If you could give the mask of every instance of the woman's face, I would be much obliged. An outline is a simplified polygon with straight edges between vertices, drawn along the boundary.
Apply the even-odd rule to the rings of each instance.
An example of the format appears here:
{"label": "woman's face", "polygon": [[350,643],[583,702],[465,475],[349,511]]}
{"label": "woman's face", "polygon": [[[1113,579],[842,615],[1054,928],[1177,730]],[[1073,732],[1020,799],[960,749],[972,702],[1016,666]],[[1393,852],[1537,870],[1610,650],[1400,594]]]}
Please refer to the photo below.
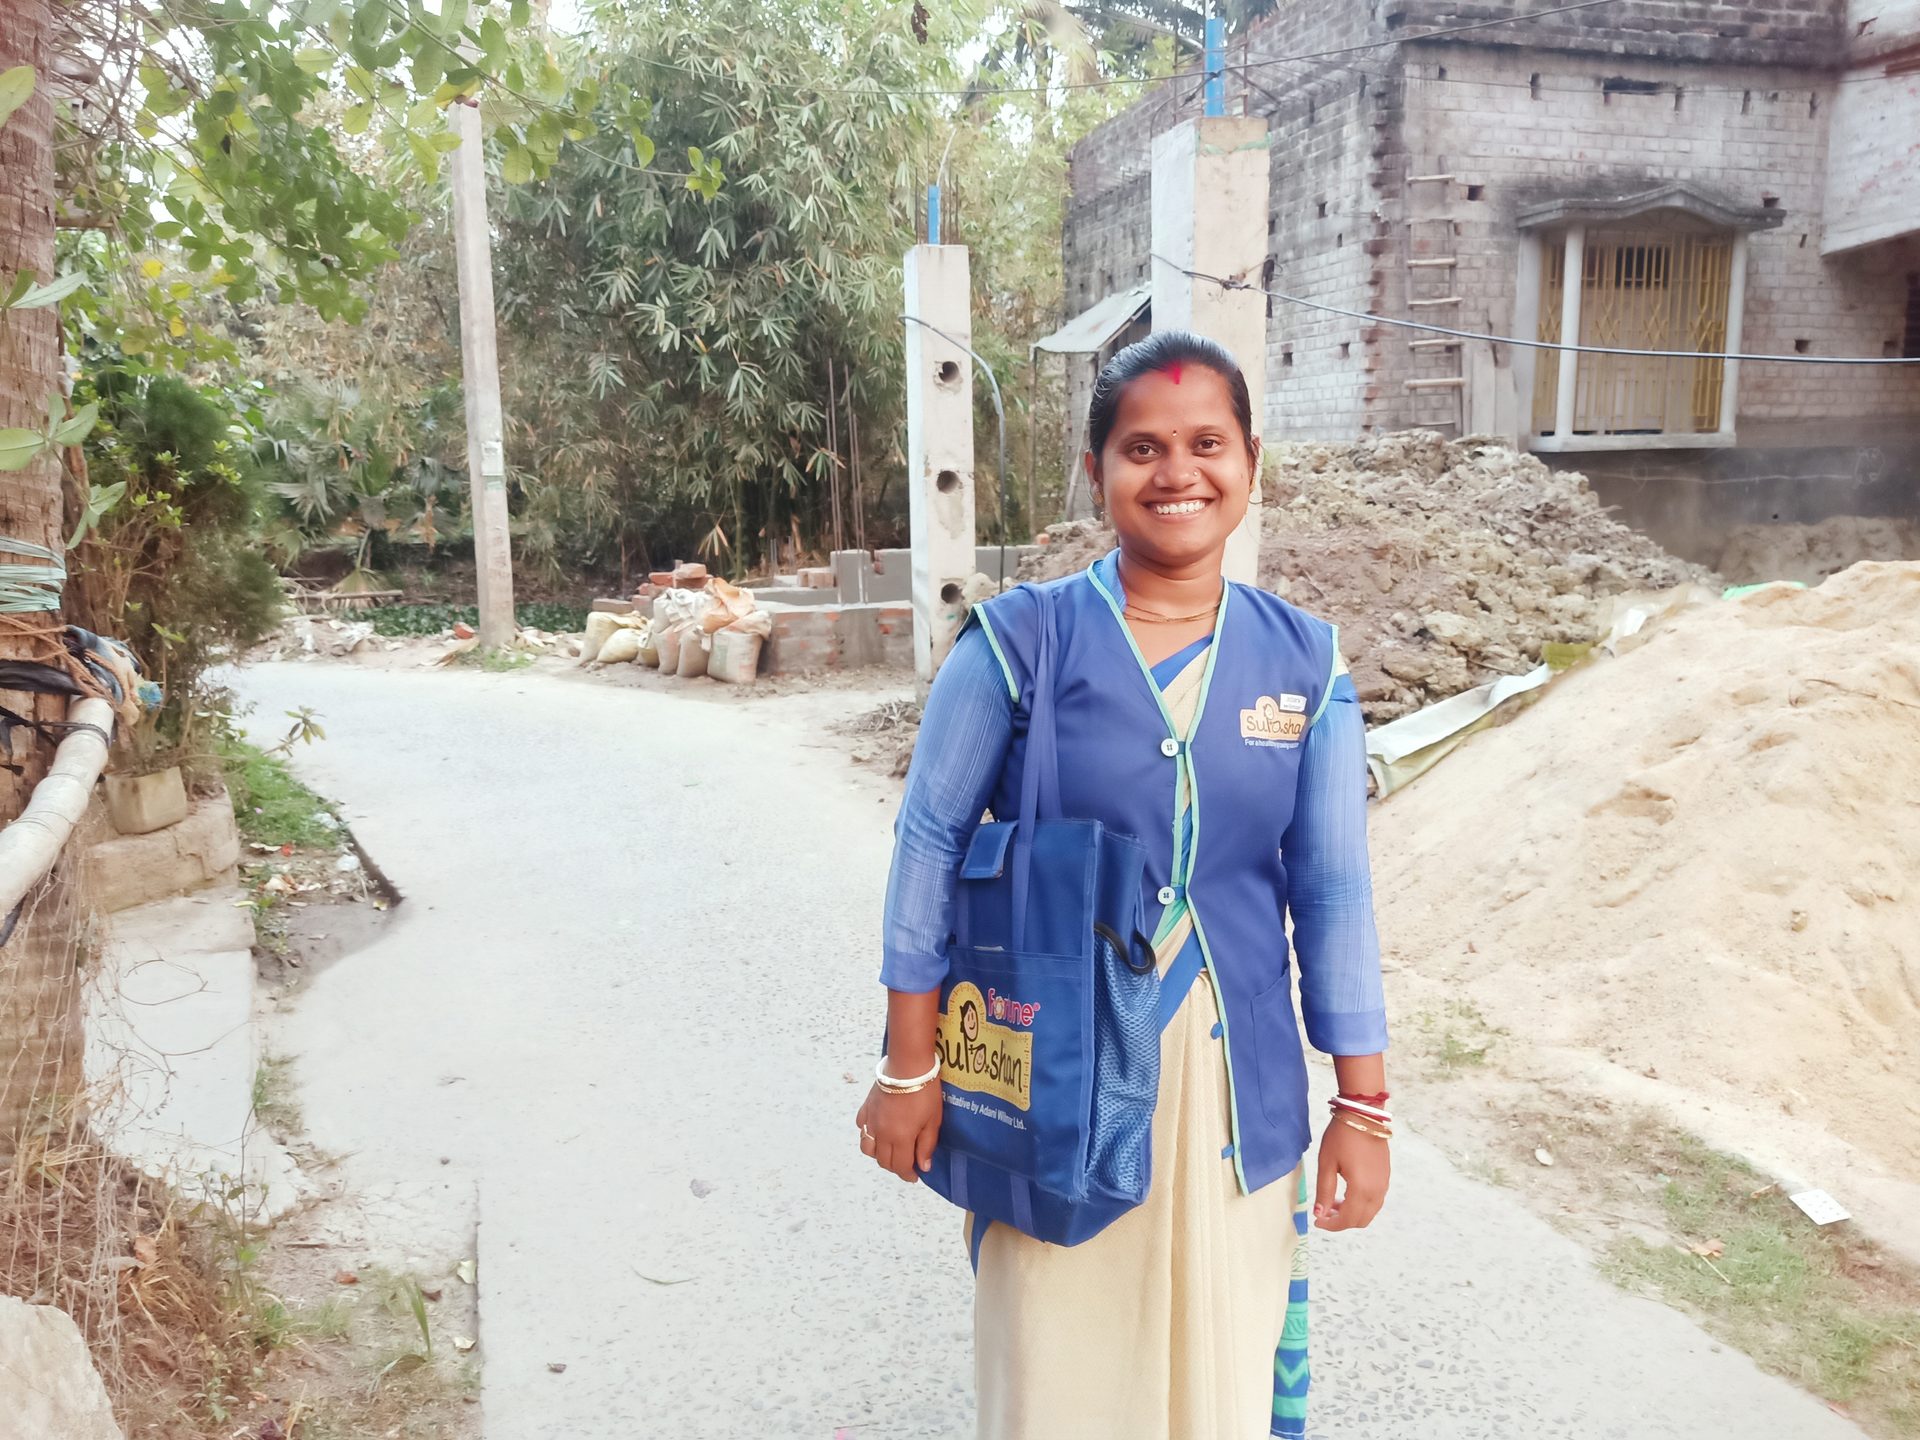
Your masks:
{"label": "woman's face", "polygon": [[1183,569],[1215,562],[1247,510],[1253,478],[1253,457],[1233,407],[1227,380],[1208,366],[1188,365],[1152,372],[1129,383],[1120,395],[1114,425],[1101,454],[1086,456],[1094,484],[1125,553],[1163,569]]}

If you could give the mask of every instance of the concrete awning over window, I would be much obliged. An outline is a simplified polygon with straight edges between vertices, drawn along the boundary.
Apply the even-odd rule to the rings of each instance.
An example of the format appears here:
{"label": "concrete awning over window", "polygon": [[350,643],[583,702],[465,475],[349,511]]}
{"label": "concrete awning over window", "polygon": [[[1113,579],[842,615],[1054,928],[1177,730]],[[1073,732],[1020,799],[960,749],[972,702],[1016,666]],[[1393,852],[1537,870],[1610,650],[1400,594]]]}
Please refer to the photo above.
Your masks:
{"label": "concrete awning over window", "polygon": [[1604,196],[1588,192],[1557,198],[1541,198],[1520,207],[1515,222],[1521,230],[1549,229],[1571,224],[1599,225],[1628,220],[1656,211],[1678,211],[1721,230],[1753,231],[1776,228],[1785,221],[1785,211],[1763,206],[1742,206],[1709,189],[1682,181],[1669,181],[1623,194]]}
{"label": "concrete awning over window", "polygon": [[1065,354],[1097,353],[1128,328],[1151,301],[1151,285],[1143,284],[1103,299],[1056,331],[1033,344],[1033,350]]}

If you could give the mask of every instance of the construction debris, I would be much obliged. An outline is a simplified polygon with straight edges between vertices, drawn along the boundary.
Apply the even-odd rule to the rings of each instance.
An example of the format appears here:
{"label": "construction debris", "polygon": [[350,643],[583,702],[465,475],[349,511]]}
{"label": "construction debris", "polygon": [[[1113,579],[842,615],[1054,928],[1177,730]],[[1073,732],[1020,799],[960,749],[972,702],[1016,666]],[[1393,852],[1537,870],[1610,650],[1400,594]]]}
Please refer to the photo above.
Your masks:
{"label": "construction debris", "polygon": [[845,721],[835,727],[838,732],[855,740],[853,758],[856,763],[868,765],[893,778],[904,777],[911,762],[922,716],[922,704],[915,699],[895,699]]}
{"label": "construction debris", "polygon": [[1815,585],[1862,560],[1895,561],[1920,561],[1920,521],[1903,518],[1883,518],[1843,515],[1810,525],[1773,523],[1743,526],[1730,531],[1716,567],[1730,583],[1738,585],[1783,580]]}
{"label": "construction debris", "polygon": [[1773,584],[1744,597],[1689,607],[1663,621],[1638,648],[1568,673],[1508,725],[1473,737],[1417,784],[1382,804],[1373,821],[1376,890],[1392,962],[1546,1050],[1601,1057],[1625,1077],[1651,1074],[1763,1136],[1791,1117],[1823,1127],[1907,1182],[1920,1179],[1920,928],[1913,924],[1920,813],[1920,564],[1866,563],[1811,590]]}
{"label": "construction debris", "polygon": [[[1269,446],[1264,473],[1267,492],[1259,557],[1259,583],[1337,626],[1369,723],[1384,722],[1503,675],[1522,675],[1539,664],[1546,644],[1589,644],[1600,631],[1599,600],[1620,592],[1715,579],[1609,515],[1579,474],[1552,471],[1539,460],[1486,437],[1451,442],[1432,432],[1414,431],[1343,444],[1292,443]],[[1050,578],[1083,567],[1112,547],[1111,532],[1095,521],[1051,527],[1045,552],[1022,566],[1021,579]]]}

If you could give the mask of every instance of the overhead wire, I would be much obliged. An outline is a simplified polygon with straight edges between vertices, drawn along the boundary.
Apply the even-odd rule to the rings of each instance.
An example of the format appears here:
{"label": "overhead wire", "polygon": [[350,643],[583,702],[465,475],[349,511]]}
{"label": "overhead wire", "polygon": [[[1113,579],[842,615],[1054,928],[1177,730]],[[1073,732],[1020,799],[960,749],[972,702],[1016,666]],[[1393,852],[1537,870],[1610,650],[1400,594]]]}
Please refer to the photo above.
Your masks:
{"label": "overhead wire", "polygon": [[[983,93],[978,86],[958,88],[918,87],[894,90],[869,86],[834,86],[813,84],[789,86],[789,90],[899,98],[916,97],[970,97],[1102,89],[1130,85],[1157,85],[1205,77],[1205,65],[1164,76],[1112,76],[1099,79],[998,87]],[[1616,4],[1620,0],[1580,0],[1546,9],[1419,32],[1337,48],[1242,62],[1241,66],[1225,66],[1227,73],[1240,69],[1324,59],[1391,48],[1412,41],[1436,39]],[[705,78],[709,72],[647,57],[635,57],[650,66]]]}
{"label": "overhead wire", "polygon": [[1656,358],[1865,367],[1920,367],[1920,358],[1864,357],[1837,357],[1795,353],[1791,354],[1674,350],[1600,346],[1525,338],[1461,329],[1349,309],[1241,281],[1190,269],[1155,252],[1150,258],[1192,279],[1214,284],[1225,290],[1247,291],[1305,308],[1361,321],[1461,339],[1576,355],[1585,354]]}

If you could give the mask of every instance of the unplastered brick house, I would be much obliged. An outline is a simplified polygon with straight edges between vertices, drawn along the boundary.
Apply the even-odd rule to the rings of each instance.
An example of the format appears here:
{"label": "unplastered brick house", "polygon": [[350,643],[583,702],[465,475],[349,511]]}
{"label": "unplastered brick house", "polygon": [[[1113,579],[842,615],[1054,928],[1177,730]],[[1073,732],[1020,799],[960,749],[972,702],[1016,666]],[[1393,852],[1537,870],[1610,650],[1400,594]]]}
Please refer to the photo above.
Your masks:
{"label": "unplastered brick house", "polygon": [[[1920,0],[1615,0],[1545,16],[1550,0],[1282,0],[1277,12],[1231,45],[1227,110],[1266,118],[1272,157],[1266,273],[1239,278],[1344,310],[1490,335],[1621,348],[1881,359],[1920,356]],[[1465,340],[1319,312],[1276,298],[1269,303],[1265,429],[1269,438],[1339,438],[1416,426],[1506,434],[1558,464],[1587,471],[1604,497],[1676,549],[1708,557],[1727,526],[1768,519],[1814,521],[1836,513],[1920,515],[1920,367],[1806,365],[1544,353],[1495,340]],[[1072,154],[1064,252],[1070,313],[1150,280],[1151,138],[1199,112],[1198,84],[1190,80],[1165,86],[1088,137]]]}

